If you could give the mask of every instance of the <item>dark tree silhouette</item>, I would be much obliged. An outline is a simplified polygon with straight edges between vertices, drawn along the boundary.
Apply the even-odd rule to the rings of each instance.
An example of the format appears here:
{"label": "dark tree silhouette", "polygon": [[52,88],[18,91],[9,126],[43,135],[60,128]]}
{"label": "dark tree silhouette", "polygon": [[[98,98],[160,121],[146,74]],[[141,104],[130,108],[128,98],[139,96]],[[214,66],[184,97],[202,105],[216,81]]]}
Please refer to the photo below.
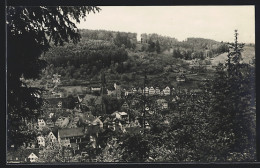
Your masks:
{"label": "dark tree silhouette", "polygon": [[44,101],[37,95],[40,95],[42,90],[28,86],[20,80],[21,76],[25,79],[34,79],[38,78],[41,71],[46,65],[46,62],[40,59],[41,54],[49,49],[52,42],[56,45],[62,45],[70,40],[76,43],[81,39],[74,21],[79,23],[81,18],[84,18],[90,12],[95,12],[100,10],[100,8],[91,6],[73,7],[47,7],[43,6],[39,7],[15,7],[9,6],[7,9],[7,18],[6,22],[7,28],[7,63],[8,69],[7,74],[8,90],[7,88],[8,104],[8,117],[7,121],[8,125],[8,147],[13,144],[17,147],[17,146],[21,145],[27,136],[22,136],[26,130],[21,130],[21,126],[24,124],[24,120],[36,119],[39,114],[39,109]]}

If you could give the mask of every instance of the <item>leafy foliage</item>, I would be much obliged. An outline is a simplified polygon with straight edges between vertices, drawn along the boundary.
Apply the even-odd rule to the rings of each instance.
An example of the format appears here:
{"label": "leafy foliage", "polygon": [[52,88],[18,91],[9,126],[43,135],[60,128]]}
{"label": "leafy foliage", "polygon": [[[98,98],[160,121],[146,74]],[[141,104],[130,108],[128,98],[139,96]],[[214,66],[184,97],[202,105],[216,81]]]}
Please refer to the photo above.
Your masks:
{"label": "leafy foliage", "polygon": [[[26,86],[20,79],[22,77],[25,79],[34,79],[38,78],[41,71],[46,65],[46,62],[39,57],[50,48],[50,42],[54,41],[54,45],[63,44],[71,39],[75,43],[81,39],[75,24],[72,20],[74,19],[76,22],[80,22],[80,19],[85,17],[87,13],[92,12],[99,11],[99,8],[95,7],[43,7],[45,6],[37,7],[15,7],[9,6],[7,9],[7,48],[8,58],[7,62],[8,70],[7,74],[8,90],[8,121],[7,119],[8,127],[8,146],[14,144],[19,146],[23,141],[17,139],[17,133],[21,131],[19,128],[23,118],[37,118],[39,114],[38,110],[41,106],[43,102],[41,98],[33,95],[37,94],[41,94],[41,89]],[[20,136],[25,138],[27,136]]]}

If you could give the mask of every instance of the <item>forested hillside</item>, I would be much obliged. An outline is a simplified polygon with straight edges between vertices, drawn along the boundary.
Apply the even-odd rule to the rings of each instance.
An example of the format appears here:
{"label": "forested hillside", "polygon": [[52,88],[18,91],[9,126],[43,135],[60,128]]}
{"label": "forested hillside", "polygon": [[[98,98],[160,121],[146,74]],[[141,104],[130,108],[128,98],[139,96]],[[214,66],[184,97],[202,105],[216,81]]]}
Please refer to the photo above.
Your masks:
{"label": "forested hillside", "polygon": [[62,46],[54,46],[47,52],[42,57],[49,63],[42,75],[42,84],[45,84],[47,79],[51,78],[53,74],[57,73],[61,75],[64,85],[86,84],[86,81],[90,81],[98,83],[100,80],[100,71],[104,72],[109,82],[120,81],[123,83],[129,83],[133,85],[140,85],[145,72],[150,76],[150,83],[164,84],[167,83],[171,85],[170,81],[176,77],[180,71],[188,71],[191,70],[185,60],[191,60],[195,59],[204,60],[227,51],[227,46],[223,43],[208,39],[198,38],[189,38],[185,41],[179,41],[172,37],[167,37],[156,34],[141,34],[141,41],[137,41],[137,34],[135,33],[118,32],[102,30],[80,30],[81,40],[78,44],[66,43]]}

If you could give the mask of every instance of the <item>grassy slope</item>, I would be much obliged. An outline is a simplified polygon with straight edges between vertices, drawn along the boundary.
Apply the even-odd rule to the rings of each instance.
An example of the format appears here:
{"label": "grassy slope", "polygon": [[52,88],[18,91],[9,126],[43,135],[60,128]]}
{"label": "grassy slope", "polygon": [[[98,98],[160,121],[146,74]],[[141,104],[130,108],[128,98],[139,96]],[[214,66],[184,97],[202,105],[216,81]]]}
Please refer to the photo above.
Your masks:
{"label": "grassy slope", "polygon": [[[242,53],[243,62],[248,63],[252,61],[252,58],[256,57],[255,56],[255,48],[251,46],[246,46],[245,45],[244,50]],[[220,55],[214,58],[213,57],[211,61],[213,66],[214,64],[215,66],[219,64],[217,63],[225,63],[225,61],[227,58],[227,53],[224,53]]]}

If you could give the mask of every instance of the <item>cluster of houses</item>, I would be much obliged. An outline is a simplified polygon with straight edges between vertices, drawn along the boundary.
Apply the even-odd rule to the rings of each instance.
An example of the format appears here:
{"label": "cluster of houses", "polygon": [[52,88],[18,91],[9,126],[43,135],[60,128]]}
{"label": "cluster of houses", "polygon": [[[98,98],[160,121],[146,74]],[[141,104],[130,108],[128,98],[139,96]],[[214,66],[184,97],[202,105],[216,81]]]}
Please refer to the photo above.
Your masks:
{"label": "cluster of houses", "polygon": [[117,96],[115,97],[120,98],[123,96],[121,95],[126,96],[136,94],[143,94],[147,96],[156,96],[154,95],[163,96],[167,96],[174,95],[175,91],[175,88],[171,88],[167,86],[164,88],[160,89],[159,87],[155,87],[151,86],[152,87],[147,87],[147,86],[143,88],[142,87],[136,88],[134,87],[129,89],[123,88],[120,85],[114,84],[114,87],[107,88],[107,95],[112,96]]}
{"label": "cluster of houses", "polygon": [[[28,128],[32,130],[37,130],[38,134],[34,141],[27,144],[23,144],[26,152],[21,152],[19,155],[15,154],[10,155],[7,159],[10,162],[37,162],[41,157],[42,150],[50,145],[57,144],[59,147],[69,149],[71,150],[72,156],[84,152],[84,148],[87,144],[95,148],[100,148],[99,135],[106,130],[115,131],[119,131],[123,133],[128,132],[133,133],[142,131],[142,123],[140,121],[141,116],[136,116],[138,117],[129,119],[129,112],[132,110],[140,110],[140,103],[137,99],[126,98],[130,95],[141,94],[149,97],[153,99],[153,102],[149,102],[146,106],[145,110],[148,112],[146,117],[153,115],[153,111],[149,108],[152,106],[157,106],[160,110],[169,109],[169,103],[178,100],[179,98],[176,94],[176,90],[167,86],[164,88],[155,87],[151,86],[152,87],[127,88],[129,89],[123,88],[120,84],[116,83],[111,87],[106,87],[106,95],[122,100],[123,97],[125,99],[121,105],[120,111],[116,111],[109,115],[103,116],[94,116],[89,109],[82,111],[83,107],[91,108],[91,106],[102,106],[102,97],[93,93],[97,92],[99,93],[104,89],[100,87],[88,87],[90,94],[80,94],[72,101],[75,101],[76,105],[74,109],[69,109],[69,103],[68,98],[64,98],[61,96],[55,96],[47,99],[50,105],[45,107],[48,111],[48,115],[40,118],[35,122],[28,122]],[[59,75],[55,74],[52,82],[55,84],[52,95],[55,95],[55,89],[60,82]],[[57,110],[65,112],[57,116],[56,114]],[[149,128],[149,120],[145,121],[146,128]]]}
{"label": "cluster of houses", "polygon": [[[24,151],[18,155],[14,154],[18,151],[13,152],[7,159],[8,163],[34,162],[38,162],[41,157],[42,150],[50,145],[57,144],[59,147],[69,149],[71,150],[71,157],[77,154],[81,154],[87,144],[95,148],[100,148],[100,144],[97,143],[98,141],[99,134],[106,130],[124,132],[140,130],[141,126],[137,120],[129,122],[129,116],[127,112],[121,112],[117,111],[104,118],[94,116],[90,113],[77,113],[73,115],[64,116],[60,116],[50,125],[48,123],[53,115],[54,114],[50,113],[48,118],[39,118],[36,123],[34,129],[38,130],[38,134],[35,141],[29,143],[24,145]],[[48,132],[45,136],[43,133],[44,128],[47,128]]]}

